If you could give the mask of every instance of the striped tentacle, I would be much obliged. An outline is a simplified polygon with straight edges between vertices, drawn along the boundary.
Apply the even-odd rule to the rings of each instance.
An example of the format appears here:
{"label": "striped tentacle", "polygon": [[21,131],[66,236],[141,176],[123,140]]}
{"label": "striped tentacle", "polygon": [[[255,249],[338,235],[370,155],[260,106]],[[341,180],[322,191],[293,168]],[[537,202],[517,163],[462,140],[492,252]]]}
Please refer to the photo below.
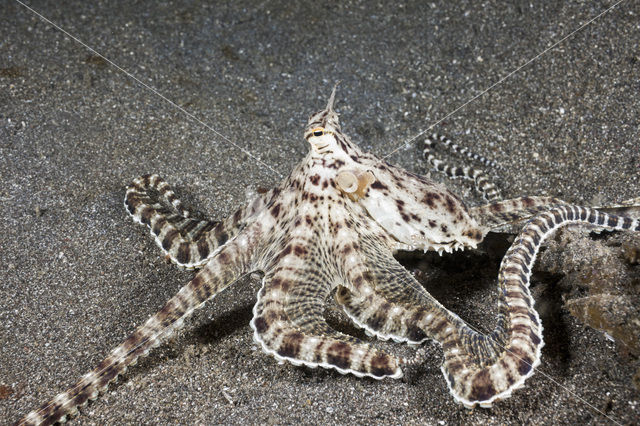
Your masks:
{"label": "striped tentacle", "polygon": [[548,210],[552,207],[568,204],[564,201],[554,197],[547,197],[531,196],[495,202],[469,209],[470,215],[477,221],[479,225],[487,230],[495,229],[504,225],[522,220],[527,219],[537,214]]}
{"label": "striped tentacle", "polygon": [[141,326],[136,329],[122,344],[117,347],[94,369],[83,377],[73,386],[18,421],[16,425],[49,425],[59,422],[64,423],[68,415],[74,415],[79,407],[96,398],[113,381],[129,367],[137,362],[138,358],[146,356],[151,349],[155,347],[181,327],[184,320],[190,316],[192,312],[236,280],[245,271],[249,256],[234,244],[229,244],[216,256],[185,286],[163,306],[161,310],[151,317]]}
{"label": "striped tentacle", "polygon": [[439,142],[452,151],[462,156],[465,156],[471,160],[479,163],[487,167],[500,168],[500,165],[494,161],[487,158],[479,154],[473,152],[469,150],[465,147],[461,147],[453,142],[448,138],[446,136],[433,133],[430,138],[426,139],[430,142],[425,142],[431,146],[435,145],[435,141]]}
{"label": "striped tentacle", "polygon": [[543,345],[541,324],[537,313],[533,307],[533,299],[528,288],[531,270],[542,242],[560,227],[571,224],[584,223],[615,230],[629,230],[640,231],[640,222],[633,219],[606,214],[593,209],[563,204],[531,219],[508,251],[501,265],[498,282],[499,290],[499,315],[497,328],[490,335],[483,335],[467,328],[463,329],[448,326],[449,333],[440,333],[425,323],[427,334],[441,334],[438,338],[445,352],[445,361],[442,369],[454,398],[469,408],[477,404],[489,407],[493,401],[507,397],[529,377],[540,361],[540,353]]}
{"label": "striped tentacle", "polygon": [[640,196],[632,199],[622,201],[622,202],[607,205],[592,207],[604,212],[622,216],[627,216],[635,218],[640,218]]}
{"label": "striped tentacle", "polygon": [[414,320],[417,316],[422,316],[422,308],[403,303],[399,303],[383,296],[372,288],[368,291],[356,293],[350,291],[345,287],[339,286],[335,295],[336,302],[341,305],[347,315],[358,327],[363,328],[368,335],[374,336],[380,340],[386,341],[390,339],[396,342],[405,342],[411,344],[423,343],[427,338],[422,329],[417,326]]}
{"label": "striped tentacle", "polygon": [[402,375],[398,359],[366,343],[332,329],[324,320],[324,312],[326,300],[336,276],[335,270],[323,260],[323,250],[316,246],[291,243],[276,257],[280,260],[266,274],[253,312],[254,316],[251,322],[255,340],[260,343],[263,350],[279,360],[285,360],[294,364],[315,367],[332,368],[343,374],[350,373],[359,377],[366,376],[378,379],[386,377],[397,378]]}
{"label": "striped tentacle", "polygon": [[[528,219],[535,215],[550,209],[550,208],[569,204],[562,200],[554,197],[534,196],[530,196],[496,202],[471,208],[469,210],[470,215],[476,219],[477,223],[487,231],[503,227],[502,226]],[[635,217],[639,217],[640,205],[640,197],[613,204],[591,207],[594,209],[617,215]]]}
{"label": "striped tentacle", "polygon": [[455,152],[463,154],[486,165],[495,166],[495,163],[479,155],[472,153],[465,148],[461,148],[454,144],[444,136],[433,134],[432,136],[425,139],[424,156],[427,160],[436,170],[445,174],[451,178],[464,178],[473,180],[476,188],[483,196],[486,200],[491,201],[499,200],[501,196],[499,190],[495,184],[490,181],[486,173],[482,170],[470,166],[460,167],[450,165],[438,159],[432,151],[438,139]]}
{"label": "striped tentacle", "polygon": [[369,334],[373,335],[382,340],[393,340],[398,342],[421,343],[427,338],[416,322],[416,315],[420,316],[424,306],[438,304],[403,266],[383,247],[378,244],[375,239],[367,238],[361,235],[358,242],[361,257],[354,262],[347,257],[345,261],[344,269],[346,277],[344,285],[337,288],[335,298],[338,304],[342,306],[347,316],[358,326],[364,329]]}
{"label": "striped tentacle", "polygon": [[157,175],[146,175],[136,179],[128,186],[124,203],[127,210],[136,222],[147,225],[154,236],[157,244],[171,261],[181,267],[188,269],[201,268],[210,257],[216,254],[224,244],[238,233],[247,217],[254,213],[261,203],[261,200],[240,209],[233,215],[221,222],[191,218],[189,211],[185,209],[167,182]]}
{"label": "striped tentacle", "polygon": [[[502,262],[498,279],[499,315],[496,329],[488,334],[483,334],[471,328],[461,319],[441,305],[420,286],[412,285],[415,280],[392,259],[385,258],[384,253],[362,242],[362,249],[370,260],[362,271],[354,268],[349,280],[360,284],[353,288],[339,287],[335,298],[354,322],[380,338],[420,343],[426,337],[437,340],[443,348],[445,361],[442,369],[454,399],[469,408],[476,405],[491,406],[492,402],[510,396],[512,391],[520,387],[540,362],[540,352],[543,345],[541,324],[528,287],[532,267],[542,242],[561,226],[582,223],[612,229],[640,231],[640,222],[634,219],[609,215],[596,210],[564,204],[542,213],[529,221],[511,247]],[[413,360],[401,360],[408,365],[423,362],[423,353],[419,351]]]}

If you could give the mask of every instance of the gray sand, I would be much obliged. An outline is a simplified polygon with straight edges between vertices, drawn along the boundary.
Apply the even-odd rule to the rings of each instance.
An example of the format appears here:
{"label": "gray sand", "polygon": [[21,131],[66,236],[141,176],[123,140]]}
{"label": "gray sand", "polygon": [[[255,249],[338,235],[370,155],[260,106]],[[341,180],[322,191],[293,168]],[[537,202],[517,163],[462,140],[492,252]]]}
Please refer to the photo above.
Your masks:
{"label": "gray sand", "polygon": [[[248,193],[274,185],[280,177],[12,0],[4,0],[0,9],[0,388],[0,419],[9,423],[73,383],[157,309],[193,275],[165,263],[145,229],[131,222],[122,205],[125,185],[143,173],[159,173],[174,185],[185,204],[214,217],[223,217],[247,201]],[[363,148],[382,155],[401,147],[389,160],[420,173],[428,172],[418,143],[404,143],[605,9],[580,2],[516,2],[455,2],[396,4],[392,2],[228,2],[217,6],[194,2],[29,2],[32,7],[284,175],[308,150],[301,134],[308,115],[323,106],[335,81],[341,80],[337,105],[345,132]],[[132,369],[99,400],[85,408],[75,424],[360,423],[458,424],[463,423],[632,423],[640,419],[640,394],[631,381],[640,364],[601,333],[584,326],[562,309],[561,299],[543,300],[547,292],[533,290],[540,306],[555,305],[555,313],[543,316],[547,344],[538,372],[511,398],[490,409],[467,410],[453,403],[439,369],[441,353],[434,349],[430,360],[409,380],[377,381],[284,365],[257,350],[248,324],[259,283],[245,278],[187,321],[183,332]],[[611,202],[639,196],[639,94],[640,2],[627,1],[441,123],[435,129],[503,165],[498,181],[505,197],[549,194],[586,205]],[[441,287],[437,296],[464,318],[491,329],[496,300],[490,275],[480,286],[472,271],[450,292]],[[465,182],[446,182],[473,205],[481,201]],[[356,333],[332,307],[327,313],[334,325]],[[483,258],[469,253],[453,260],[460,265]],[[414,349],[388,344],[389,350],[409,355]]]}

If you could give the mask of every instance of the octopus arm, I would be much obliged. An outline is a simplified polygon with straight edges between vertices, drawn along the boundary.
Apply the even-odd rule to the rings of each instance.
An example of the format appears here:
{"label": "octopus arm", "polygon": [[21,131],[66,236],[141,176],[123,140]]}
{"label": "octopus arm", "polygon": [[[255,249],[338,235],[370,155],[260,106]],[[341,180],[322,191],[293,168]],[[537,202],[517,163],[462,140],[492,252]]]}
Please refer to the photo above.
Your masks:
{"label": "octopus arm", "polygon": [[569,204],[564,201],[554,197],[530,196],[494,202],[469,209],[469,213],[486,232],[500,228],[506,225],[528,219],[553,207]]}
{"label": "octopus arm", "polygon": [[85,375],[74,385],[17,422],[16,425],[48,425],[66,421],[66,416],[77,413],[77,408],[92,400],[130,366],[135,364],[139,358],[147,355],[149,351],[158,345],[182,326],[184,320],[190,316],[194,310],[200,307],[246,272],[249,257],[246,251],[234,243],[228,243],[217,255],[210,259],[205,267],[155,314],[139,327],[122,343],[91,371]]}
{"label": "octopus arm", "polygon": [[136,179],[128,186],[124,202],[126,210],[136,222],[147,225],[157,244],[163,252],[174,264],[187,269],[194,269],[203,267],[211,257],[217,254],[226,243],[232,239],[243,229],[248,219],[261,209],[270,193],[264,194],[251,203],[239,209],[232,215],[220,222],[206,219],[193,218],[190,212],[184,207],[167,182],[157,175],[145,175]]}
{"label": "octopus arm", "polygon": [[443,372],[454,399],[470,409],[476,405],[488,407],[495,401],[509,397],[514,389],[520,388],[539,363],[543,344],[541,324],[529,288],[531,270],[542,242],[561,227],[573,224],[585,224],[613,230],[640,230],[640,222],[634,219],[606,214],[593,209],[563,204],[536,216],[528,222],[507,253],[501,265],[498,279],[499,315],[495,330],[488,334],[479,333],[468,326],[461,319],[438,303],[405,272],[400,271],[401,266],[389,255],[385,258],[384,251],[371,246],[367,252],[369,261],[359,277],[349,277],[361,283],[357,289],[340,288],[337,294],[338,301],[354,321],[380,337],[420,343],[420,333],[439,342],[444,352]]}
{"label": "octopus arm", "polygon": [[417,324],[417,318],[423,315],[424,306],[440,305],[408,271],[394,259],[387,247],[376,244],[372,239],[362,238],[360,244],[362,265],[350,268],[346,271],[350,285],[339,286],[336,292],[336,300],[353,322],[367,332],[382,340],[393,340],[398,342],[419,343],[424,342],[427,337],[424,332]]}
{"label": "octopus arm", "polygon": [[265,275],[254,310],[251,325],[254,331],[254,337],[265,352],[282,361],[287,361],[293,364],[334,369],[343,374],[350,373],[360,377],[367,376],[377,379],[386,377],[397,378],[402,376],[398,359],[374,347],[351,336],[342,334],[328,326],[324,320],[323,315],[326,298],[331,288],[321,269],[314,269],[313,264],[303,264],[298,268],[287,265],[279,265]]}

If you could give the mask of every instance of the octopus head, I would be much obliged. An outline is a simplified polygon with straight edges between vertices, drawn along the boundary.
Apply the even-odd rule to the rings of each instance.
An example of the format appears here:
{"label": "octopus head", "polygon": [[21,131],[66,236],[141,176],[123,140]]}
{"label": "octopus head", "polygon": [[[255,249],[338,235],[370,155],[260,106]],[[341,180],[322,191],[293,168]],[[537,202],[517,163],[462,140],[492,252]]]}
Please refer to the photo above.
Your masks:
{"label": "octopus head", "polygon": [[[333,110],[335,87],[326,108],[311,116],[304,136],[310,144],[312,152],[309,175],[331,180],[335,183],[326,190],[338,190],[350,202],[358,205],[397,242],[397,248],[448,251],[476,246],[484,237],[485,230],[479,227],[462,200],[442,185],[432,181],[426,177],[414,174],[390,164],[372,154],[363,152],[341,132],[337,113]],[[323,161],[317,161],[320,156]]]}

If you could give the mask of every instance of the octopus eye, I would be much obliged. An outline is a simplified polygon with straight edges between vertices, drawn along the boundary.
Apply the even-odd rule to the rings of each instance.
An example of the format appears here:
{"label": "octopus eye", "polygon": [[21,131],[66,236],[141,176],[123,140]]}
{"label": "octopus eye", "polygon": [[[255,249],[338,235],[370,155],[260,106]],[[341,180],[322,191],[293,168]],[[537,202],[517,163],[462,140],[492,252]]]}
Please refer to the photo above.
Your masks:
{"label": "octopus eye", "polygon": [[320,127],[318,127],[312,130],[313,137],[314,136],[318,137],[325,134],[325,132],[324,128]]}

